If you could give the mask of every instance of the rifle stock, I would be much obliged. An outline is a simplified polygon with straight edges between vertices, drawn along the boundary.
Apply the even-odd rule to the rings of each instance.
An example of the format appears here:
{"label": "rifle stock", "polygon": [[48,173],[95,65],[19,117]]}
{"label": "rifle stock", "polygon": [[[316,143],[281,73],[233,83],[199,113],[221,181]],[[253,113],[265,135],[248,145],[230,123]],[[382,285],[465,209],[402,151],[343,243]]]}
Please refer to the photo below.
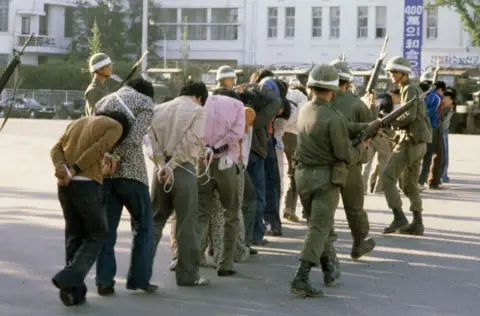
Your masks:
{"label": "rifle stock", "polygon": [[368,83],[366,87],[366,93],[370,94],[371,92],[372,94],[377,84],[378,78],[379,77],[383,62],[386,56],[386,49],[388,42],[389,38],[390,37],[386,36],[384,42],[380,55],[375,64],[375,66],[369,79]]}
{"label": "rifle stock", "polygon": [[385,116],[380,120],[373,121],[369,126],[359,133],[356,137],[352,142],[352,146],[356,146],[365,141],[375,136],[380,128],[389,125],[411,108],[416,100],[418,100],[418,96],[416,96],[404,104],[398,109],[392,112]]}

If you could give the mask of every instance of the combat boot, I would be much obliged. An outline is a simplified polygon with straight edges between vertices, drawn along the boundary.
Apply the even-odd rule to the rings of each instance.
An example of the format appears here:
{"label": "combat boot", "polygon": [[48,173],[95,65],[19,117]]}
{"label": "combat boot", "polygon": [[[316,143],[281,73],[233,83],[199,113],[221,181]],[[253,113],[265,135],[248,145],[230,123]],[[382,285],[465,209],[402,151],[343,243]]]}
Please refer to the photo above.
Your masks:
{"label": "combat boot", "polygon": [[336,285],[336,272],[335,259],[331,257],[325,256],[326,257],[321,257],[320,260],[322,271],[324,275],[323,278],[325,286],[330,287],[335,287]]}
{"label": "combat boot", "polygon": [[394,220],[392,222],[389,227],[388,227],[383,230],[383,234],[390,234],[395,232],[398,230],[408,227],[409,223],[402,209],[393,209],[392,211],[394,216]]}
{"label": "combat boot", "polygon": [[404,234],[417,235],[424,235],[424,226],[423,224],[421,212],[413,212],[413,220],[411,224],[407,227],[403,229],[400,230],[400,233]]}
{"label": "combat boot", "polygon": [[309,278],[309,274],[313,265],[313,264],[307,261],[302,260],[299,268],[296,273],[295,277],[291,283],[291,293],[303,297],[323,297],[323,292],[319,289],[315,288],[311,283]]}
{"label": "combat boot", "polygon": [[337,281],[339,279],[341,275],[340,268],[340,263],[338,257],[335,256],[334,258],[335,270],[335,277]]}
{"label": "combat boot", "polygon": [[374,249],[376,244],[373,238],[363,239],[364,238],[356,240],[355,238],[354,241],[353,246],[351,252],[351,257],[353,260],[357,260],[361,258],[364,255],[370,252]]}

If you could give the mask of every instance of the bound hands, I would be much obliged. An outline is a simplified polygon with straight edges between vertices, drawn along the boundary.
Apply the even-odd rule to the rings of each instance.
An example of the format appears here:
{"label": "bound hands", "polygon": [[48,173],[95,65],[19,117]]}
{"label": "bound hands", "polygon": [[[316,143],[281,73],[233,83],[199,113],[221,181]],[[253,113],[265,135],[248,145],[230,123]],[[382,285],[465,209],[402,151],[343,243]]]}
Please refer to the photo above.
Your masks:
{"label": "bound hands", "polygon": [[116,172],[118,165],[118,161],[109,157],[106,153],[103,158],[102,165],[102,171],[103,175],[112,175]]}
{"label": "bound hands", "polygon": [[57,184],[61,186],[68,186],[72,178],[75,174],[75,171],[67,166],[66,164],[62,164],[55,167],[55,172],[54,174],[57,179]]}
{"label": "bound hands", "polygon": [[159,167],[159,169],[157,173],[157,178],[160,184],[171,184],[172,180],[172,176],[173,172],[170,167],[166,166],[168,167]]}

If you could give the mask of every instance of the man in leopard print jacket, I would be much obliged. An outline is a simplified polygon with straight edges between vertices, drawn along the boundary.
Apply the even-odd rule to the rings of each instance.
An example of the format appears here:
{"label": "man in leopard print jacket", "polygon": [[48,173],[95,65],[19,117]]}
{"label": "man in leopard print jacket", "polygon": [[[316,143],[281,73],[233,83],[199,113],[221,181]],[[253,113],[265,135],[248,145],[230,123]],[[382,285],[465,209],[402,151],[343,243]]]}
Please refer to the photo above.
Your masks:
{"label": "man in leopard print jacket", "polygon": [[96,268],[96,281],[98,293],[102,295],[109,295],[114,293],[116,266],[114,248],[116,241],[118,227],[123,207],[127,209],[131,216],[133,239],[132,256],[126,284],[127,289],[132,290],[140,289],[149,292],[158,290],[157,286],[150,284],[150,279],[152,275],[154,232],[151,200],[149,194],[147,169],[142,147],[143,137],[147,134],[147,130],[152,121],[154,104],[153,99],[154,92],[152,83],[140,78],[131,80],[123,87],[116,92],[106,96],[96,103],[95,111],[117,111],[126,114],[129,118],[132,127],[128,135],[114,150],[113,154],[120,157],[117,170],[113,175],[105,178],[104,185],[109,233],[107,238],[98,257]]}

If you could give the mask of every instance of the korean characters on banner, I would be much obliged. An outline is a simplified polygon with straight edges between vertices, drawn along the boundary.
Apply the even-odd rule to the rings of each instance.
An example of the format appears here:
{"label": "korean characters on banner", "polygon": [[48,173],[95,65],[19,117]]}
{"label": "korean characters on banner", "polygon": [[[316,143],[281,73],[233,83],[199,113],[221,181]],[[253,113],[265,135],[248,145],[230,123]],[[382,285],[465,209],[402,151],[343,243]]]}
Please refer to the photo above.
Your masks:
{"label": "korean characters on banner", "polygon": [[422,0],[405,0],[404,5],[404,42],[403,53],[404,57],[408,59],[410,63],[413,75],[419,76],[421,72],[421,58],[423,34],[423,9],[424,1]]}

